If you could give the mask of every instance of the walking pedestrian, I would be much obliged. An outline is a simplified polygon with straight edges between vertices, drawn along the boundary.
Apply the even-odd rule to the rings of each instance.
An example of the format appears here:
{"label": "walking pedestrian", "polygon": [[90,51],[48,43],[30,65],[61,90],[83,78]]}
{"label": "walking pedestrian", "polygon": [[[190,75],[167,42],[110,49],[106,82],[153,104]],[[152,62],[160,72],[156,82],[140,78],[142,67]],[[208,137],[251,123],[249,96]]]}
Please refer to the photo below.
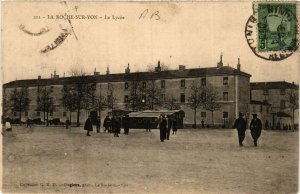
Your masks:
{"label": "walking pedestrian", "polygon": [[111,120],[108,115],[107,115],[105,119],[104,120],[103,126],[104,128],[104,132],[108,131],[107,132],[109,133],[110,132],[111,124]]}
{"label": "walking pedestrian", "polygon": [[205,125],[203,120],[202,118],[201,123],[202,128],[205,128]]}
{"label": "walking pedestrian", "polygon": [[172,119],[169,117],[165,116],[166,121],[167,120],[166,135],[166,140],[169,140],[171,128],[172,126]]}
{"label": "walking pedestrian", "polygon": [[257,143],[259,136],[260,138],[262,126],[261,120],[258,118],[257,119],[257,114],[253,114],[253,119],[251,120],[250,127],[252,137],[254,142],[254,146],[257,146]]}
{"label": "walking pedestrian", "polygon": [[89,116],[86,120],[85,122],[84,129],[85,130],[87,131],[87,136],[91,136],[90,133],[90,131],[93,131],[92,120],[91,121],[91,116]]}
{"label": "walking pedestrian", "polygon": [[175,134],[176,135],[178,127],[178,122],[176,116],[173,121],[172,128],[173,134],[172,132],[173,136]]}
{"label": "walking pedestrian", "polygon": [[129,115],[126,115],[123,119],[124,134],[127,135],[129,135]]}
{"label": "walking pedestrian", "polygon": [[28,127],[31,128],[31,122],[29,118],[30,117],[27,117],[26,124],[27,124],[26,127],[27,129]]}
{"label": "walking pedestrian", "polygon": [[163,114],[160,116],[159,122],[160,136],[161,143],[162,141],[163,143],[166,138],[166,133],[167,121]]}
{"label": "walking pedestrian", "polygon": [[101,120],[100,117],[97,117],[96,121],[96,125],[97,133],[100,133]]}
{"label": "walking pedestrian", "polygon": [[265,122],[265,130],[268,130],[269,128],[269,123],[267,119]]}
{"label": "walking pedestrian", "polygon": [[145,123],[146,125],[145,124],[146,132],[151,132],[151,124],[149,119],[147,119]]}
{"label": "walking pedestrian", "polygon": [[239,113],[239,118],[236,119],[234,124],[233,127],[234,128],[236,128],[238,133],[238,137],[239,145],[242,146],[243,146],[243,141],[245,137],[246,125],[246,121],[243,117],[243,114],[241,113]]}
{"label": "walking pedestrian", "polygon": [[113,116],[111,120],[111,127],[113,134],[114,132],[114,137],[120,137],[118,136],[119,132],[118,129],[119,131],[118,127],[119,129],[119,123],[117,119]]}
{"label": "walking pedestrian", "polygon": [[70,121],[68,117],[66,120],[66,128],[67,130],[70,124]]}

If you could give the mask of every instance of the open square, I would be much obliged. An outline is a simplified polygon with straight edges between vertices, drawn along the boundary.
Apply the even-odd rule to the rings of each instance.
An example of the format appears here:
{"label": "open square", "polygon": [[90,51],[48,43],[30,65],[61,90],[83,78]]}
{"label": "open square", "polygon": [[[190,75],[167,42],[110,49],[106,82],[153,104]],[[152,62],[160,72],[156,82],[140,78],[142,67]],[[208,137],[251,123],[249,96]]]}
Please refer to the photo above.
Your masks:
{"label": "open square", "polygon": [[131,129],[128,136],[121,134],[119,138],[107,133],[94,133],[88,138],[82,128],[45,127],[35,126],[29,130],[23,126],[14,126],[12,134],[7,131],[3,137],[3,192],[73,192],[122,193],[296,193],[298,189],[298,132],[274,131],[263,131],[257,147],[254,148],[249,130],[246,131],[246,136],[243,147],[238,147],[237,130],[227,129],[187,129],[179,130],[177,135],[171,135],[170,141],[159,142],[159,130],[154,130],[150,132],[140,129]]}

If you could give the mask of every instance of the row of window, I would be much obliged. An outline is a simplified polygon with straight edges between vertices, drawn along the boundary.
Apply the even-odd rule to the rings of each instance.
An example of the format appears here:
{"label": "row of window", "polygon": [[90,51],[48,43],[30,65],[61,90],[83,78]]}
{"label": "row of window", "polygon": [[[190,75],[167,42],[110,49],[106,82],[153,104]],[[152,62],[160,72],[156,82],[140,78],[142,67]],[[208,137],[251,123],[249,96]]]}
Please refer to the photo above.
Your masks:
{"label": "row of window", "polygon": [[[41,116],[41,112],[37,111],[36,114],[36,116]],[[17,112],[12,113],[15,115],[13,116],[16,116],[20,113]],[[66,116],[67,113],[65,112],[63,112],[63,116]],[[49,115],[52,116],[53,116],[53,112],[50,112]],[[25,112],[25,116],[28,116],[28,112]]]}
{"label": "row of window", "polygon": [[[185,81],[184,79],[180,81],[180,87],[183,88],[186,86],[186,79]],[[223,77],[223,85],[228,85],[228,77]],[[206,78],[201,78],[201,84],[202,86],[206,86]],[[161,80],[161,85],[160,83],[161,87],[160,85],[161,88],[165,88],[166,84],[165,86],[165,80]],[[147,82],[145,81],[143,82],[142,83],[142,87],[145,88],[147,87]],[[129,83],[127,82],[125,82],[125,89],[128,89],[129,87]]]}
{"label": "row of window", "polygon": [[[181,93],[180,96],[180,101],[181,103],[185,103],[186,101],[186,95],[183,93]],[[223,101],[227,101],[229,100],[228,96],[228,92],[223,92]],[[129,101],[129,97],[130,96],[126,95],[124,97],[124,103],[128,103]],[[161,94],[161,100],[164,101],[165,101],[165,94]],[[142,96],[142,101],[145,102],[146,102],[146,96]]]}
{"label": "row of window", "polygon": [[[284,89],[280,89],[280,95],[286,95],[286,90]],[[269,90],[268,89],[264,89],[263,91],[263,95],[269,95]]]}

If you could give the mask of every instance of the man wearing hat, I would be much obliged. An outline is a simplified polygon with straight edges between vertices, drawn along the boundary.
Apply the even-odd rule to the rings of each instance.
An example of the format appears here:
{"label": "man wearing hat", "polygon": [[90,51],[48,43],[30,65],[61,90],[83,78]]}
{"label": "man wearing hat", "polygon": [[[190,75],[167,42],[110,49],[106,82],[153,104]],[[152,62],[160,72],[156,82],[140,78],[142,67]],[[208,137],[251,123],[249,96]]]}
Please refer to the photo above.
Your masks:
{"label": "man wearing hat", "polygon": [[240,117],[236,119],[234,124],[233,127],[234,128],[236,128],[238,133],[239,145],[242,146],[243,146],[243,141],[245,137],[246,126],[246,122],[244,118],[243,119],[243,115],[240,111],[239,116]]}
{"label": "man wearing hat", "polygon": [[261,134],[262,124],[261,120],[258,117],[257,119],[257,114],[253,114],[253,119],[251,120],[250,127],[252,137],[254,141],[254,146],[257,146],[257,141]]}

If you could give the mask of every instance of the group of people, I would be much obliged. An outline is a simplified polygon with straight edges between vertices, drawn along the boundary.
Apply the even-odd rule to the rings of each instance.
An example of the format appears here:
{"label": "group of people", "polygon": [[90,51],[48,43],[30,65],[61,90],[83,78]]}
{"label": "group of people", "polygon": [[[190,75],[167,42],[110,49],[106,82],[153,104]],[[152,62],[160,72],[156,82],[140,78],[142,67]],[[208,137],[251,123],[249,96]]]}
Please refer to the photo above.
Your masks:
{"label": "group of people", "polygon": [[[253,114],[253,118],[250,123],[251,137],[252,135],[254,146],[257,146],[257,142],[261,134],[262,127],[262,123],[260,119],[258,117],[257,119],[257,114]],[[247,126],[246,120],[243,118],[243,114],[241,113],[239,113],[239,118],[236,119],[234,124],[233,127],[237,129],[238,135],[239,145],[242,146],[243,146],[243,142],[245,137],[245,133]]]}
{"label": "group of people", "polygon": [[163,142],[165,141],[163,140],[169,140],[171,128],[172,128],[173,132],[173,134],[176,134],[178,127],[177,118],[167,117],[167,115],[161,114],[158,121],[158,127],[160,130],[160,141]]}
{"label": "group of people", "polygon": [[[104,128],[104,132],[110,133],[114,133],[114,137],[119,137],[119,133],[121,132],[121,120],[113,116],[111,119],[108,114],[104,120],[103,126]],[[93,131],[93,125],[92,120],[90,115],[85,122],[84,128],[87,132],[87,136],[91,136],[89,131]],[[123,118],[123,120],[124,134],[127,135],[129,134],[129,119],[128,114],[127,116]],[[100,120],[98,120],[95,122],[99,125],[96,125],[97,129],[97,133],[100,133]]]}

